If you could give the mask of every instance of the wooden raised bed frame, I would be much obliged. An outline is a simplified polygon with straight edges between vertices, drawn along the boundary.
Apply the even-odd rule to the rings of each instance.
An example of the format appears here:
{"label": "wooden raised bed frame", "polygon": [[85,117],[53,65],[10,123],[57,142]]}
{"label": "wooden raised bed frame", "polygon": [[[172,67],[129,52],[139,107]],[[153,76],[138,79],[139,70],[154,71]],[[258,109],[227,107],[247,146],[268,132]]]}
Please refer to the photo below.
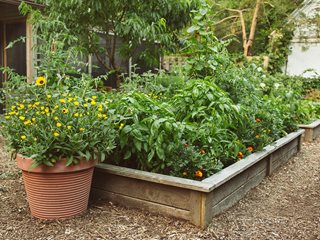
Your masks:
{"label": "wooden raised bed frame", "polygon": [[263,151],[255,153],[240,161],[226,168],[214,175],[201,181],[197,181],[153,173],[105,164],[99,164],[95,169],[92,188],[92,197],[97,198],[104,199],[123,206],[147,210],[153,212],[167,215],[187,220],[199,227],[204,228],[211,222],[212,218],[232,206],[245,196],[248,191],[259,184],[266,177],[273,173],[279,166],[287,161],[300,151],[301,145],[301,136],[305,130],[301,130],[292,133],[265,147]]}
{"label": "wooden raised bed frame", "polygon": [[305,130],[305,133],[303,135],[303,141],[308,142],[313,142],[316,138],[320,136],[320,120],[318,120],[310,124],[306,125],[299,125],[300,128]]}

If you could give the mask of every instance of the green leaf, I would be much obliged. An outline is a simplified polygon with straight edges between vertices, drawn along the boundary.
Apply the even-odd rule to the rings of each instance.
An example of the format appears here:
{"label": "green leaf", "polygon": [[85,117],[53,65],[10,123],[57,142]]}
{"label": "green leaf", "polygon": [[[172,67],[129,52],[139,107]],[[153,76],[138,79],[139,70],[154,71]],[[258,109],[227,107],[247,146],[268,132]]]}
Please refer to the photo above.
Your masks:
{"label": "green leaf", "polygon": [[151,161],[153,158],[155,154],[155,151],[153,150],[152,149],[148,155],[148,162],[152,162]]}
{"label": "green leaf", "polygon": [[124,156],[125,161],[126,160],[130,158],[132,154],[130,150],[127,150],[125,155]]}
{"label": "green leaf", "polygon": [[75,157],[72,156],[68,157],[66,164],[66,166],[70,166],[73,162],[74,158]]}
{"label": "green leaf", "polygon": [[187,29],[188,34],[189,33],[192,33],[199,30],[199,26],[191,26],[191,27]]}
{"label": "green leaf", "polygon": [[137,149],[139,152],[140,152],[142,148],[142,144],[139,140],[135,139],[133,141],[134,145]]}

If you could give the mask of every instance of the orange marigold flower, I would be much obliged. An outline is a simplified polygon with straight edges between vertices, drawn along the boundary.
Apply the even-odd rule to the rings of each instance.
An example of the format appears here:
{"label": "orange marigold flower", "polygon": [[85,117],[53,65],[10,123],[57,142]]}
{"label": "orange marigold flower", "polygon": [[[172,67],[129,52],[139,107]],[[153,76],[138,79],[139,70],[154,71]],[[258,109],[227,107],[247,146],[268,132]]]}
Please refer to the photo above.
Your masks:
{"label": "orange marigold flower", "polygon": [[247,148],[249,152],[253,152],[254,150],[255,149],[251,146],[250,146]]}
{"label": "orange marigold flower", "polygon": [[260,135],[256,135],[256,138],[260,138]]}
{"label": "orange marigold flower", "polygon": [[256,121],[258,123],[262,121],[261,119],[257,118]]}
{"label": "orange marigold flower", "polygon": [[237,156],[239,160],[243,159],[243,153],[241,152],[239,152]]}
{"label": "orange marigold flower", "polygon": [[202,171],[198,170],[195,172],[195,176],[199,178],[202,178],[203,174]]}
{"label": "orange marigold flower", "polygon": [[204,150],[200,150],[200,154],[204,155],[206,152]]}

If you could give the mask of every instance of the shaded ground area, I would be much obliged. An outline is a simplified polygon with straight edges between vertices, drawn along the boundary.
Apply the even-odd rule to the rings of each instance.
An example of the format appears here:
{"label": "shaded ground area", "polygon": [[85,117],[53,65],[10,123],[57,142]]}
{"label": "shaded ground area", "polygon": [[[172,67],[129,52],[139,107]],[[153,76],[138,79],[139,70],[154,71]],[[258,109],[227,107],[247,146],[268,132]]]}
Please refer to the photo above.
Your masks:
{"label": "shaded ground area", "polygon": [[208,229],[202,231],[187,222],[140,211],[127,209],[107,203],[99,202],[91,203],[88,212],[84,215],[71,220],[48,222],[35,219],[31,217],[27,206],[25,193],[23,189],[21,175],[15,166],[14,161],[10,161],[8,155],[2,151],[0,155],[0,239],[69,239],[192,239],[320,239],[320,139],[316,143],[305,144],[301,153],[272,176],[267,178],[256,188],[249,193],[235,206],[214,219]]}

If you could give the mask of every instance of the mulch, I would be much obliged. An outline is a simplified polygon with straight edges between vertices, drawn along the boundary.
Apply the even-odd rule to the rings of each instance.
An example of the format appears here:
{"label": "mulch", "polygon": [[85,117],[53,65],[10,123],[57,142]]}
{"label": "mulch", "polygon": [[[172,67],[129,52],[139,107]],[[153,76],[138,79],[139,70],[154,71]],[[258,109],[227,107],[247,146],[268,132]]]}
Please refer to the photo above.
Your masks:
{"label": "mulch", "polygon": [[259,186],[252,190],[236,205],[213,219],[209,227],[205,230],[201,230],[185,221],[137,210],[116,206],[109,202],[90,202],[88,211],[84,215],[62,221],[43,221],[31,217],[28,207],[22,181],[21,174],[13,162],[4,150],[0,151],[0,239],[42,240],[65,239],[97,239],[222,239],[320,239],[320,140],[310,144],[303,144],[303,151],[271,176],[265,179]]}

